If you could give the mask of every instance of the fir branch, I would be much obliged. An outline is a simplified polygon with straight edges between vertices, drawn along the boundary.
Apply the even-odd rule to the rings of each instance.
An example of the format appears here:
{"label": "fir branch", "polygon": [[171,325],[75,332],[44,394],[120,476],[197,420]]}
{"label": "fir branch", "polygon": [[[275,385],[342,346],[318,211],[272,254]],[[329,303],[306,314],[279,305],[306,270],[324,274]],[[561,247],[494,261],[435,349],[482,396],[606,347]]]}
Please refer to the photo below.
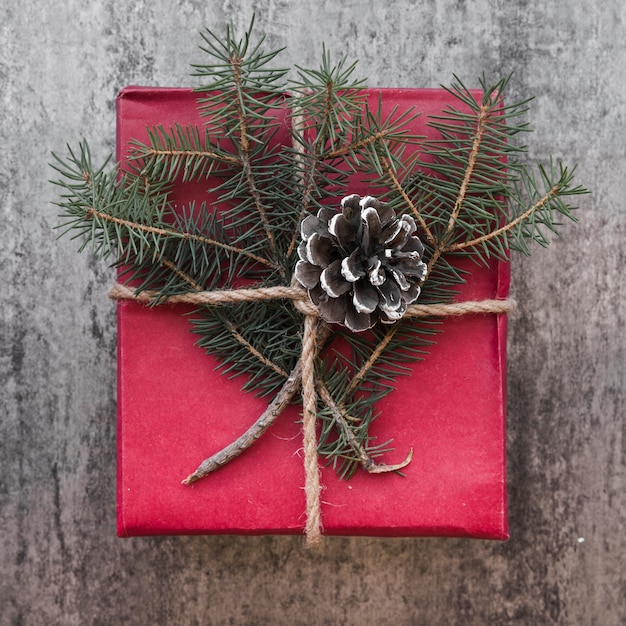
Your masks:
{"label": "fir branch", "polygon": [[339,148],[354,127],[354,121],[360,117],[365,100],[362,90],[366,81],[353,78],[357,63],[347,64],[346,56],[333,65],[330,53],[324,46],[322,52],[322,60],[319,69],[315,70],[296,66],[299,81],[293,81],[290,86],[291,92],[298,94],[297,104],[305,114],[305,130],[313,129],[312,145],[314,153],[321,155],[328,150],[332,151]]}
{"label": "fir branch", "polygon": [[[266,209],[262,201],[260,192],[252,172],[249,150],[249,146],[244,146],[242,142],[242,158],[244,174],[251,195],[254,200],[255,207],[264,227],[270,248],[275,259],[277,255],[277,249],[275,239],[267,215]],[[279,265],[282,276],[285,277],[284,269]]]}
{"label": "fir branch", "polygon": [[185,272],[179,268],[172,262],[165,258],[159,259],[159,263],[176,275],[189,285],[191,289],[198,292],[202,290],[202,288],[199,284],[194,281],[192,277]]}
{"label": "fir branch", "polygon": [[[389,162],[381,159],[385,174],[390,178],[396,191],[403,199],[422,227],[428,242],[433,248],[432,254],[428,262],[425,276],[422,282],[422,286],[426,283],[434,267],[444,253],[448,251],[446,247],[446,242],[453,232],[464,206],[470,183],[475,173],[478,158],[480,154],[488,123],[494,104],[483,102],[478,109],[475,122],[475,128],[471,142],[471,147],[462,179],[443,236],[437,241],[421,213],[412,201],[403,186],[394,174]],[[376,364],[388,351],[394,337],[403,324],[397,323],[390,327],[372,350],[370,356],[356,373],[346,391],[348,398],[354,393],[373,370]],[[454,128],[458,132],[458,127]]]}
{"label": "fir branch", "polygon": [[400,324],[393,324],[387,331],[382,339],[375,346],[366,362],[365,362],[354,376],[346,391],[346,395],[349,397],[356,391],[371,369],[384,352],[387,347],[400,327]]}
{"label": "fir branch", "polygon": [[271,361],[263,356],[254,346],[243,337],[232,322],[226,321],[225,323],[227,328],[228,328],[235,339],[237,341],[241,344],[257,359],[264,365],[270,368],[280,376],[286,378],[290,377],[288,373]]}
{"label": "fir branch", "polygon": [[[508,248],[508,241],[516,230],[542,244],[546,243],[542,235],[538,233],[536,225],[533,230],[521,231],[521,227],[534,223],[536,215],[543,214],[539,222],[556,233],[552,213],[556,212],[575,221],[576,219],[572,213],[575,208],[562,201],[564,197],[586,193],[588,191],[580,187],[571,187],[573,172],[559,164],[559,176],[557,182],[552,182],[554,177],[548,174],[545,169],[540,167],[541,176],[545,184],[550,188],[530,206],[516,217],[499,228],[476,238],[454,244],[448,248],[448,252],[456,252],[475,247],[482,246],[489,242],[502,238]],[[524,179],[534,190],[538,189],[536,183],[530,181],[530,174],[526,172]]]}
{"label": "fir branch", "polygon": [[324,179],[324,167],[333,170],[332,162],[354,150],[344,142],[362,112],[364,102],[362,91],[364,81],[352,78],[357,63],[346,66],[345,56],[334,66],[329,52],[323,47],[321,67],[317,70],[311,70],[296,66],[300,80],[291,82],[290,90],[293,95],[292,118],[292,135],[295,157],[292,162],[301,187],[300,200],[300,214],[287,249],[287,259],[293,254],[299,235],[299,224],[309,213],[314,191],[321,195],[324,187],[337,182]]}
{"label": "fir branch", "polygon": [[471,240],[454,244],[447,247],[446,251],[451,252],[455,252],[479,245],[498,237],[525,222],[536,212],[542,208],[554,198],[562,192],[563,187],[557,184],[552,186],[550,190],[538,201],[530,207],[523,213],[513,220],[496,230]]}
{"label": "fir branch", "polygon": [[[195,75],[209,77],[212,81],[198,89],[205,94],[200,100],[202,114],[210,118],[210,123],[218,128],[221,124],[224,134],[235,143],[238,159],[241,163],[243,188],[236,188],[232,195],[240,198],[243,191],[252,199],[252,205],[261,222],[272,258],[278,261],[279,255],[273,227],[268,215],[268,207],[264,201],[265,192],[257,179],[253,162],[266,153],[270,137],[278,122],[266,114],[271,109],[283,106],[282,93],[283,87],[282,78],[288,70],[268,69],[268,65],[280,51],[266,52],[262,49],[263,37],[254,46],[252,42],[253,18],[247,31],[238,42],[229,26],[224,39],[207,30],[202,36],[206,45],[202,49],[214,60],[210,64],[195,66]],[[284,280],[287,274],[281,264],[277,268]]]}
{"label": "fir branch", "polygon": [[[244,83],[242,79],[242,68],[243,58],[233,54],[230,60],[233,66],[234,84],[237,95],[238,108],[237,113],[239,124],[240,156],[247,185],[250,193],[254,200],[256,210],[263,224],[270,248],[275,258],[277,251],[273,233],[269,222],[265,208],[261,199],[261,195],[254,177],[252,173],[250,141],[248,134],[248,124],[245,105],[244,107]],[[281,271],[284,278],[284,272],[281,267]]]}
{"label": "fir branch", "polygon": [[374,459],[359,442],[351,427],[350,422],[355,420],[345,412],[334,400],[332,396],[324,384],[318,378],[316,386],[321,399],[331,412],[343,435],[354,452],[361,465],[366,472],[374,474],[383,473],[396,472],[407,466],[412,461],[413,451],[411,450],[404,461],[400,463],[392,465],[381,463],[376,463]]}
{"label": "fir branch", "polygon": [[[158,149],[146,146],[130,158],[163,157],[168,157],[172,158],[181,157],[198,157],[215,160],[234,165],[239,165],[240,163],[237,158],[227,155],[221,155],[214,151],[210,150],[176,149]],[[137,144],[138,148],[141,145]]]}
{"label": "fir branch", "polygon": [[297,243],[300,224],[309,212],[310,203],[315,181],[315,169],[311,166],[305,171],[305,148],[303,132],[304,124],[304,113],[301,108],[297,104],[297,94],[293,94],[295,99],[292,116],[292,127],[291,132],[294,154],[292,160],[294,165],[293,169],[294,171],[292,179],[294,186],[300,185],[302,189],[301,196],[301,204],[300,211],[287,248],[286,258],[290,259],[292,256]]}
{"label": "fir branch", "polygon": [[127,162],[130,167],[138,160],[142,165],[140,172],[145,175],[149,174],[150,178],[157,180],[163,179],[174,180],[183,172],[182,181],[186,182],[208,177],[214,172],[217,165],[227,165],[240,168],[241,163],[237,156],[220,149],[217,143],[212,140],[208,128],[204,129],[204,137],[201,137],[200,130],[197,126],[182,126],[176,123],[168,133],[162,125],[147,129],[149,144],[135,140],[131,141]]}
{"label": "fir branch", "polygon": [[332,159],[360,151],[372,145],[385,139],[391,132],[390,130],[381,130],[365,137],[329,151],[322,155],[324,159]]}
{"label": "fir branch", "polygon": [[[241,59],[241,65],[249,90],[246,96],[282,92],[283,88],[282,80],[289,70],[273,68],[268,65],[278,56],[283,49],[266,51],[262,48],[266,37],[262,35],[254,45],[252,39],[255,19],[253,15],[249,26],[242,39],[237,41],[231,26],[227,26],[225,38],[208,29],[201,33],[203,44],[199,48],[209,56],[209,63],[192,64],[194,76],[208,77],[211,81],[198,90],[204,92],[219,91],[232,85],[232,74],[233,68],[231,60],[234,56]],[[200,103],[209,105],[211,101],[203,98]]]}
{"label": "fir branch", "polygon": [[472,141],[472,148],[467,161],[467,168],[456,199],[454,205],[443,240],[453,231],[467,195],[469,184],[475,172],[476,162],[481,148],[481,144],[486,131],[486,127],[487,121],[491,112],[491,107],[481,104],[479,111],[476,131]]}
{"label": "fir branch", "polygon": [[429,244],[434,247],[436,246],[436,242],[432,233],[422,214],[410,197],[403,186],[400,182],[392,168],[390,162],[384,156],[381,160],[385,174],[387,175],[392,187],[400,196],[420,226]]}
{"label": "fir branch", "polygon": [[[162,237],[169,237],[189,241],[195,241],[208,246],[214,247],[243,256],[247,257],[252,260],[273,269],[278,269],[279,266],[275,263],[248,251],[210,238],[192,234],[187,232],[181,232],[170,228],[150,226],[133,222],[113,216],[105,212],[99,211],[94,208],[88,208],[85,214],[85,219],[90,220],[98,220],[120,226],[124,227],[128,232],[156,235]],[[157,240],[153,239],[156,249],[159,249],[156,244]]]}
{"label": "fir branch", "polygon": [[[192,320],[193,332],[199,336],[197,345],[218,360],[221,373],[232,378],[246,374],[243,388],[263,397],[276,393],[285,380],[284,372],[290,372],[300,355],[300,319],[296,312],[279,301],[251,302],[244,301],[234,306],[203,308]],[[280,336],[275,332],[278,327],[282,330]],[[239,294],[239,290],[232,290],[232,294]],[[233,334],[233,327],[238,333]]]}

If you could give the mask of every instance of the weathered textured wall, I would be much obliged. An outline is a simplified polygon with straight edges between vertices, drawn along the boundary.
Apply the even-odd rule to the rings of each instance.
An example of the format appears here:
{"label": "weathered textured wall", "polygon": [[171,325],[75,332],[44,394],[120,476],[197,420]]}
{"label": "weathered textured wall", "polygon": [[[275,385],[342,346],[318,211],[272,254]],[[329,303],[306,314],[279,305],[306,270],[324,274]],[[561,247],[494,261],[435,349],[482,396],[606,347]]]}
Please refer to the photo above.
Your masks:
{"label": "weathered textured wall", "polygon": [[[518,624],[626,624],[626,477],[625,394],[626,80],[626,5],[622,0],[541,2],[529,0],[399,0],[395,2],[344,0],[155,0],[149,1],[25,0],[0,7],[0,283],[2,316],[0,358],[0,624],[8,624]],[[510,541],[504,544],[464,540],[335,538],[326,540],[321,550],[305,552],[298,537],[196,537],[119,540],[115,535],[115,315],[106,293],[114,275],[86,255],[77,257],[69,240],[55,241],[49,152],[88,136],[98,159],[113,148],[115,93],[126,84],[190,85],[188,62],[198,57],[196,32],[206,25],[222,30],[227,20],[243,27],[254,9],[271,45],[288,45],[294,63],[315,65],[324,41],[336,53],[358,57],[371,85],[417,87],[448,82],[453,71],[469,82],[483,71],[494,77],[513,71],[515,95],[534,94],[532,155],[544,159],[552,152],[579,164],[579,179],[595,192],[583,200],[579,227],[567,227],[565,237],[526,261],[515,257],[513,293],[520,305],[510,324],[509,423]]]}

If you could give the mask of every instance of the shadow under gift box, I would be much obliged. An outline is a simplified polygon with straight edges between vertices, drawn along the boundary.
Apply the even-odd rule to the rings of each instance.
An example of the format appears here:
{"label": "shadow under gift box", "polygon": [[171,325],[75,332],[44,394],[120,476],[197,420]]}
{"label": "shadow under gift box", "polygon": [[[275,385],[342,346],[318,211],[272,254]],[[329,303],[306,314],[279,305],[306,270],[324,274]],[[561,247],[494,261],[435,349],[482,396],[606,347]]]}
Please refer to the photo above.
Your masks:
{"label": "shadow under gift box", "polygon": [[[123,536],[170,534],[302,534],[305,522],[304,470],[299,406],[289,406],[258,442],[231,463],[189,487],[180,483],[202,461],[239,437],[266,408],[268,401],[241,391],[243,377],[230,380],[216,371],[217,362],[196,345],[185,305],[163,305],[151,309],[131,301],[118,302],[118,535]],[[332,468],[322,465],[322,519],[325,535],[452,536],[502,540],[508,538],[505,468],[505,384],[506,318],[505,314],[469,315],[441,320],[441,329],[423,362],[411,364],[412,375],[399,377],[395,390],[376,405],[381,414],[369,431],[381,442],[393,439],[393,450],[379,460],[389,463],[401,462],[413,448],[413,461],[403,470],[405,478],[394,473],[370,475],[359,469],[351,480],[339,480]],[[147,142],[147,127],[204,123],[197,110],[197,94],[187,89],[128,87],[118,96],[118,160],[123,164],[131,139]],[[410,124],[411,133],[432,136],[434,131],[426,127],[427,117],[457,101],[442,89],[370,89],[372,98],[382,94],[383,110],[415,108],[423,114]],[[493,262],[488,268],[471,264],[468,283],[460,287],[458,301],[506,298],[509,287],[509,264]],[[286,126],[274,140],[289,142]],[[349,193],[367,194],[359,182]],[[196,204],[208,199],[203,193]]]}

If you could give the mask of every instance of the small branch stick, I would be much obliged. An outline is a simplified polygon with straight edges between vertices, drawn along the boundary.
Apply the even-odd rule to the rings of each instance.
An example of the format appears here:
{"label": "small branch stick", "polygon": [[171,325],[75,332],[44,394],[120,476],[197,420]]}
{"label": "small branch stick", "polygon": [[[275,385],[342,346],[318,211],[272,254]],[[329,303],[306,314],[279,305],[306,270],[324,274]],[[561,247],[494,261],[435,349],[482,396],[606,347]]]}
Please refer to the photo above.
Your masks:
{"label": "small branch stick", "polygon": [[[236,440],[215,454],[203,461],[195,471],[181,482],[187,486],[204,477],[223,466],[238,456],[254,443],[274,422],[290,402],[302,383],[302,359],[300,358],[287,379],[267,408],[250,428]],[[318,352],[324,346],[332,331],[327,324],[319,324],[317,328],[317,338]]]}
{"label": "small branch stick", "polygon": [[302,368],[302,363],[300,359],[287,379],[267,408],[251,427],[237,439],[217,453],[203,461],[195,471],[181,482],[185,485],[189,485],[206,476],[210,473],[218,469],[237,457],[262,436],[268,427],[272,425],[292,399],[301,384]]}

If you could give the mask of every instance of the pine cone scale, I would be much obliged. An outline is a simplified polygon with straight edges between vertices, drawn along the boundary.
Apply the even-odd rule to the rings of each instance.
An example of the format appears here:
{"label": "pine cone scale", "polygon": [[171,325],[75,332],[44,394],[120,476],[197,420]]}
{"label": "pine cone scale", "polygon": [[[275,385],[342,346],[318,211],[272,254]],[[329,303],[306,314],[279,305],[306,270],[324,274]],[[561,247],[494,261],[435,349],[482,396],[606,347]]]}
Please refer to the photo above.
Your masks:
{"label": "pine cone scale", "polygon": [[334,259],[335,251],[331,240],[317,233],[313,233],[307,242],[306,251],[306,259],[312,264],[323,268],[328,266]]}
{"label": "pine cone scale", "polygon": [[346,251],[353,246],[355,239],[355,232],[350,222],[343,214],[339,213],[332,218],[328,224],[328,232],[336,238],[341,248]]}
{"label": "pine cone scale", "polygon": [[361,257],[360,250],[357,248],[347,257],[343,259],[341,268],[342,274],[346,280],[354,283],[365,276],[366,272],[363,268],[363,263],[360,257]]}
{"label": "pine cone scale", "polygon": [[356,311],[360,313],[373,313],[376,309],[379,303],[379,292],[367,281],[357,281],[354,285],[353,303]]}
{"label": "pine cone scale", "polygon": [[297,263],[295,272],[298,280],[306,289],[313,289],[320,281],[320,276],[322,272],[322,268],[314,265],[306,261],[301,260]]}
{"label": "pine cone scale", "polygon": [[320,284],[326,293],[331,297],[336,298],[352,289],[353,284],[349,281],[345,279],[341,273],[341,269],[342,259],[337,259],[322,271],[320,277]]}

